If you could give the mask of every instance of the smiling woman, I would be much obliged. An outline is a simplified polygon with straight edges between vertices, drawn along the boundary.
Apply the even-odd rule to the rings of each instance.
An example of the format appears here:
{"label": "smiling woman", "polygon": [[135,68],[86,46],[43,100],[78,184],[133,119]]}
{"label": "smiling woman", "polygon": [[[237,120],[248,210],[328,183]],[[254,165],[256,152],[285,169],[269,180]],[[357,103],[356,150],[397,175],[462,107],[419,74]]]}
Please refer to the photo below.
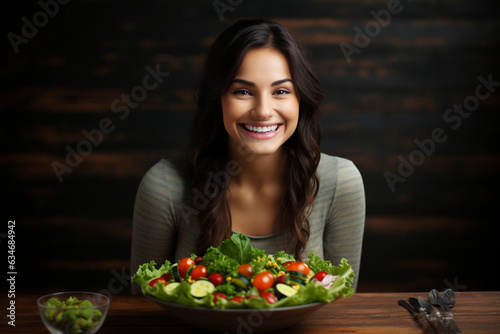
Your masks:
{"label": "smiling woman", "polygon": [[[348,160],[323,154],[320,150],[320,138],[319,109],[323,100],[323,91],[307,61],[302,47],[282,25],[268,20],[244,20],[236,23],[217,38],[208,53],[200,86],[197,93],[197,105],[187,162],[180,163],[164,159],[150,169],[142,181],[137,195],[134,217],[132,251],[132,272],[136,271],[140,264],[153,260],[160,264],[166,259],[176,261],[193,253],[201,255],[211,246],[216,246],[236,232],[249,236],[251,244],[272,254],[281,250],[294,254],[297,259],[306,258],[311,250],[335,264],[346,257],[356,273],[355,288],[359,271],[365,214],[365,203],[363,183],[357,168]],[[232,173],[225,172],[230,164]]]}

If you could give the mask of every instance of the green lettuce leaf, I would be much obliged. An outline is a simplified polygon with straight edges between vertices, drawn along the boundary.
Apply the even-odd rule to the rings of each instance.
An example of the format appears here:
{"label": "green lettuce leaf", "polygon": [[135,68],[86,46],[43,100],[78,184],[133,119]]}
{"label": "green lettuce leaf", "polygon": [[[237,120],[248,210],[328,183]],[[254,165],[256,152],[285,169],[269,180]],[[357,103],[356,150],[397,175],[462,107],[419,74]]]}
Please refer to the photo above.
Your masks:
{"label": "green lettuce leaf", "polygon": [[278,251],[275,255],[276,258],[280,258],[280,262],[284,263],[290,261],[295,261],[295,258],[293,254],[289,254],[283,251]]}
{"label": "green lettuce leaf", "polygon": [[227,295],[236,295],[236,290],[234,285],[230,282],[224,282],[216,287],[216,292],[220,292],[223,293]]}
{"label": "green lettuce leaf", "polygon": [[321,285],[318,285],[311,281],[300,287],[300,288],[296,294],[290,297],[282,299],[275,303],[272,307],[285,307],[301,305],[307,304],[315,302],[328,302],[327,293],[327,289]]}
{"label": "green lettuce leaf", "polygon": [[332,301],[336,299],[341,296],[345,298],[351,296],[354,292],[352,285],[355,275],[351,265],[348,264],[347,259],[343,258],[340,263],[338,267],[335,267],[335,270],[332,270],[332,275],[339,275],[339,277],[335,280],[333,285],[328,289],[328,298]]}
{"label": "green lettuce leaf", "polygon": [[215,248],[211,247],[207,251],[206,255],[203,257],[204,261],[207,265],[208,275],[212,273],[219,273],[225,277],[229,276],[233,276],[237,275],[237,268],[239,264],[236,260],[229,257],[221,253]]}
{"label": "green lettuce leaf", "polygon": [[308,259],[306,262],[312,270],[316,273],[321,272],[319,271],[324,271],[330,274],[335,275],[334,273],[337,269],[332,264],[329,260],[323,260],[318,254],[313,251],[312,250],[309,254]]}
{"label": "green lettuce leaf", "polygon": [[206,253],[203,258],[205,263],[207,264],[208,274],[217,272],[224,276],[234,276],[238,275],[237,268],[240,264],[245,264],[249,263],[254,259],[258,257],[264,258],[266,255],[265,251],[261,250],[250,245],[250,239],[243,235],[235,233],[228,239],[220,243],[219,247],[212,247],[208,248]]}
{"label": "green lettuce leaf", "polygon": [[153,287],[147,286],[146,289],[146,293],[159,299],[164,301],[183,305],[193,307],[213,307],[213,296],[214,295],[210,294],[205,297],[201,298],[196,298],[191,295],[191,285],[186,281],[182,281],[178,287],[168,293],[167,293],[164,284],[157,284]]}
{"label": "green lettuce leaf", "polygon": [[143,294],[146,294],[146,288],[149,287],[149,282],[154,279],[159,277],[168,272],[171,271],[172,266],[170,261],[166,260],[164,264],[160,268],[156,268],[156,261],[151,261],[140,266],[135,274],[132,276],[131,281],[137,283],[141,288]]}
{"label": "green lettuce leaf", "polygon": [[266,252],[262,250],[256,248],[250,245],[250,239],[243,235],[238,233],[234,233],[231,238],[224,241],[216,248],[222,254],[237,261],[240,264],[245,264],[250,263],[250,261],[258,256],[262,257],[266,257]]}

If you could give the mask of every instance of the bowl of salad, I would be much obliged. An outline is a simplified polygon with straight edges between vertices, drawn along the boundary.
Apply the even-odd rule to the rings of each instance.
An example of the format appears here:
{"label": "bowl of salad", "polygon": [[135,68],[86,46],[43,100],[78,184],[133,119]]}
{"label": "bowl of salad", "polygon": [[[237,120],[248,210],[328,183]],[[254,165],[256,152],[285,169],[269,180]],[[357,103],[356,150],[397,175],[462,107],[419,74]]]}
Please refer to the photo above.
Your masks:
{"label": "bowl of salad", "polygon": [[102,325],[106,317],[110,302],[110,299],[106,296],[98,293],[76,291],[72,292],[62,292],[46,295],[39,298],[37,302],[42,321],[51,334],[74,334],[78,333],[85,334],[92,334],[97,332]]}
{"label": "bowl of salad", "polygon": [[352,282],[355,274],[345,258],[336,266],[324,260],[312,251],[306,261],[296,261],[293,255],[281,252],[271,255],[250,245],[249,238],[235,232],[230,239],[224,241],[217,247],[210,247],[202,258],[194,254],[173,263],[167,260],[159,266],[153,261],[141,265],[133,276],[132,281],[139,285],[144,295],[168,310],[170,314],[195,326],[213,331],[262,333],[279,330],[298,323],[323,306],[341,297],[346,298],[353,294]]}

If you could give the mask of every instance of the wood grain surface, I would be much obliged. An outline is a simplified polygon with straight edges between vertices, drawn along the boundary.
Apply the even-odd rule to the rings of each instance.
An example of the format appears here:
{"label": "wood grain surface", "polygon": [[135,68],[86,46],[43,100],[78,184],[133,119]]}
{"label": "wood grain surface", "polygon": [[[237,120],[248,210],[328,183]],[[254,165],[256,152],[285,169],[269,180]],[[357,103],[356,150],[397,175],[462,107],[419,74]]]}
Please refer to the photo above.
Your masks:
{"label": "wood grain surface", "polygon": [[[340,299],[321,308],[315,313],[298,324],[278,333],[378,333],[405,333],[409,334],[427,333],[429,328],[417,321],[404,309],[397,304],[398,300],[421,295],[426,299],[426,293],[359,293],[345,299]],[[98,333],[137,333],[147,331],[175,333],[202,333],[206,332],[173,317],[164,309],[152,301],[142,296],[114,296],[111,302],[107,317],[104,324]],[[452,310],[457,324],[464,333],[487,334],[500,333],[500,292],[458,292],[456,305]],[[25,334],[40,333],[44,330],[36,305],[37,295],[24,295],[16,299],[16,330]],[[5,321],[1,321],[0,328],[3,332],[9,328]],[[252,332],[255,330],[251,328],[241,333]]]}

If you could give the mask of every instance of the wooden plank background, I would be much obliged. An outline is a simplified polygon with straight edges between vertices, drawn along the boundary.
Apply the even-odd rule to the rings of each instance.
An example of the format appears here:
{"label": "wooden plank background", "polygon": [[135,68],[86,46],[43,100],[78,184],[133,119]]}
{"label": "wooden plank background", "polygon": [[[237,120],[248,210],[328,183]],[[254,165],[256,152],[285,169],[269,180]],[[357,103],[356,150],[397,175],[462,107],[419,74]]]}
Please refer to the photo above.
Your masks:
{"label": "wooden plank background", "polygon": [[[238,18],[271,17],[282,23],[311,50],[313,65],[327,94],[323,117],[323,152],[352,159],[364,177],[367,200],[367,217],[359,291],[419,291],[450,286],[465,290],[498,290],[494,274],[498,251],[498,174],[500,163],[498,137],[499,85],[455,131],[443,119],[444,112],[475,93],[479,75],[500,83],[499,50],[500,16],[493,1],[400,1],[401,13],[391,15],[391,22],[371,38],[370,43],[348,62],[339,47],[342,42],[354,45],[355,27],[365,31],[365,25],[375,20],[371,11],[387,10],[389,0],[233,1],[232,11],[225,11],[222,22],[211,1],[104,1],[80,0],[58,5],[58,9],[16,53],[7,36],[11,32],[22,36],[23,19],[43,21],[40,4],[34,1],[13,5],[2,13],[3,42],[2,46],[0,110],[2,115],[1,148],[2,254],[6,254],[6,227],[8,219],[16,219],[17,289],[34,292],[75,289],[107,289],[115,294],[128,292],[131,222],[135,194],[141,177],[159,158],[178,156],[183,150],[194,106],[192,96],[206,50],[215,37]],[[383,175],[387,171],[398,173],[399,155],[407,159],[417,147],[413,141],[428,139],[435,128],[443,128],[448,138],[392,192]],[[68,145],[75,150],[85,138],[81,131],[96,129],[104,118],[109,118],[115,128],[59,182],[51,166],[54,161],[64,164]],[[113,102],[142,84],[148,66],[170,74],[122,119],[111,110]]]}

